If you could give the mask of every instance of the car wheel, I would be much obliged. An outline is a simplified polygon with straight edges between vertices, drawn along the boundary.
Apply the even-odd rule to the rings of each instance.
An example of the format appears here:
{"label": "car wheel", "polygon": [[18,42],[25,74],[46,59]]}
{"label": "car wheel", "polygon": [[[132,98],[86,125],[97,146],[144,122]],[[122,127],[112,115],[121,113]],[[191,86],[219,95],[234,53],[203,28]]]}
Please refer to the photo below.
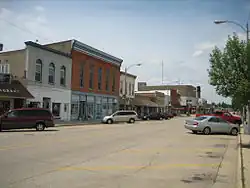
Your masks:
{"label": "car wheel", "polygon": [[131,118],[129,121],[129,123],[134,123],[135,121],[135,119]]}
{"label": "car wheel", "polygon": [[42,131],[46,128],[45,127],[44,123],[39,122],[39,123],[36,124],[36,130],[38,131]]}
{"label": "car wheel", "polygon": [[147,120],[150,120],[149,116],[148,118],[147,116]]}
{"label": "car wheel", "polygon": [[108,119],[107,122],[108,124],[112,124],[113,122],[113,120],[112,119]]}
{"label": "car wheel", "polygon": [[203,131],[203,132],[205,135],[209,135],[211,133],[211,129],[209,127],[205,127]]}
{"label": "car wheel", "polygon": [[233,128],[231,131],[231,135],[236,136],[238,135],[238,129],[237,128]]}
{"label": "car wheel", "polygon": [[192,130],[193,134],[197,134],[197,131],[193,130],[193,132]]}

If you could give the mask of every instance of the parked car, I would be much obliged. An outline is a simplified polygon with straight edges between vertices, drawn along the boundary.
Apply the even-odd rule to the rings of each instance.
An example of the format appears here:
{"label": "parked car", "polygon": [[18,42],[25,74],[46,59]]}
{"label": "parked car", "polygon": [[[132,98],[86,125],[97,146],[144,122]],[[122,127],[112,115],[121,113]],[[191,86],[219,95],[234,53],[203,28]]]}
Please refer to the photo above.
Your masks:
{"label": "parked car", "polygon": [[162,113],[156,112],[154,112],[148,115],[148,117],[149,120],[159,120],[163,119],[163,117]]}
{"label": "parked car", "polygon": [[37,131],[42,131],[46,128],[50,127],[54,127],[54,119],[52,114],[48,109],[38,108],[21,108],[19,109],[14,109],[7,112],[0,116],[0,131],[2,130],[17,129],[36,128]]}
{"label": "parked car", "polygon": [[240,125],[242,124],[242,121],[240,116],[231,114],[231,113],[224,111],[216,111],[210,114],[196,114],[196,117],[203,116],[214,116],[219,117],[231,123],[237,124]]}
{"label": "parked car", "polygon": [[184,125],[186,129],[190,130],[194,133],[202,132],[206,135],[213,133],[225,133],[235,135],[237,135],[239,130],[239,126],[231,123],[219,117],[215,116],[200,116],[195,118],[191,120],[186,120]]}
{"label": "parked car", "polygon": [[124,122],[133,123],[137,120],[138,120],[138,116],[136,112],[134,111],[128,111],[122,110],[124,111],[118,111],[109,116],[105,116],[102,121],[104,123],[112,124],[113,123],[118,122],[116,123],[120,122]]}
{"label": "parked car", "polygon": [[175,116],[171,113],[164,112],[166,113],[162,113],[162,118],[165,119],[170,119],[174,117]]}

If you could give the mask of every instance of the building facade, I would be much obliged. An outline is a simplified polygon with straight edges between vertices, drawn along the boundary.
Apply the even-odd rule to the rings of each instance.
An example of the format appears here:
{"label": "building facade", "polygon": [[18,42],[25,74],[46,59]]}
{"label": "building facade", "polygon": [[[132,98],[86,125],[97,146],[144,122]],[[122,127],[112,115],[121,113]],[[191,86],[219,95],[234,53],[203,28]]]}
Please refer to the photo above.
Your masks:
{"label": "building facade", "polygon": [[[120,95],[119,93],[120,98],[119,102],[120,106],[120,109],[133,109],[133,101],[135,97],[135,85],[136,77],[138,77],[129,73],[126,73],[122,71],[120,73],[120,88],[119,86]],[[126,80],[125,78],[126,76]]]}
{"label": "building facade", "polygon": [[72,91],[71,102],[71,119],[83,121],[88,120],[100,120],[104,116],[112,113],[117,110],[119,106],[118,102],[119,98],[120,70],[122,59],[120,59],[101,51],[82,43],[76,40],[70,40],[57,43],[46,45],[54,49],[59,50],[72,55],[72,74],[71,87]]}
{"label": "building facade", "polygon": [[10,68],[9,64],[0,64],[0,115],[1,115],[10,109],[15,108],[20,108],[24,106],[28,98],[34,98],[22,84],[21,82],[13,78],[13,77],[10,73]]}
{"label": "building facade", "polygon": [[173,89],[177,91],[180,95],[180,105],[183,107],[190,105],[193,106],[197,106],[198,104],[198,98],[200,95],[200,88],[198,85],[197,89],[195,86],[189,85],[168,85],[150,86],[146,86],[148,85],[144,82],[140,82],[142,83],[138,83],[138,90],[144,91],[153,90],[164,90],[168,89],[172,90]]}
{"label": "building facade", "polygon": [[21,50],[9,52],[4,52],[0,54],[0,59],[3,58],[9,62],[11,69],[11,73],[14,77],[19,79],[28,90],[34,98],[26,100],[26,106],[31,107],[41,107],[50,109],[54,116],[63,120],[70,120],[71,104],[71,66],[71,56],[67,54],[61,52],[41,45],[33,42],[25,42],[26,46],[25,50]]}

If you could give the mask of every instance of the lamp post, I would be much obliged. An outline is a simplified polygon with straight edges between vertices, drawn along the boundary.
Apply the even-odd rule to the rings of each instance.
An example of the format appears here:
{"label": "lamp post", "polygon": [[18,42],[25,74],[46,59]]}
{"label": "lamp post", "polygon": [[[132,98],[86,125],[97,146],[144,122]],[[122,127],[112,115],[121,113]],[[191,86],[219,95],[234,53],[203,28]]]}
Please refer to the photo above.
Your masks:
{"label": "lamp post", "polygon": [[235,21],[227,20],[215,20],[214,23],[217,24],[222,24],[227,23],[236,25],[240,27],[246,34],[246,39],[248,45],[249,37],[249,26],[247,21],[246,26],[244,26],[239,23]]}
{"label": "lamp post", "polygon": [[127,67],[125,67],[125,73],[124,77],[125,85],[125,93],[124,97],[125,103],[124,104],[124,108],[126,111],[127,101],[127,71],[131,68],[135,66],[140,66],[143,64],[139,63],[137,64],[133,64]]}
{"label": "lamp post", "polygon": [[[249,38],[249,27],[248,20],[245,26],[235,21],[227,20],[215,20],[214,23],[217,24],[222,24],[227,23],[236,25],[242,29],[246,34],[246,42],[248,48]],[[248,135],[250,131],[249,129],[250,115],[249,113],[250,109],[249,111],[249,106],[250,104],[247,105],[248,119],[247,127]],[[245,109],[243,106],[243,113]]]}

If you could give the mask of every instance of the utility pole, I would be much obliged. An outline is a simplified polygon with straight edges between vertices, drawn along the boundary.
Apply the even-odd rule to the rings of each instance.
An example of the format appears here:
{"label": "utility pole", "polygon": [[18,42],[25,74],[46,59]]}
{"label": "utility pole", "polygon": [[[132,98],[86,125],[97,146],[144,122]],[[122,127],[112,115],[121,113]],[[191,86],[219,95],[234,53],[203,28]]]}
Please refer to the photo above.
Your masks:
{"label": "utility pole", "polygon": [[162,86],[164,83],[164,64],[162,60]]}

